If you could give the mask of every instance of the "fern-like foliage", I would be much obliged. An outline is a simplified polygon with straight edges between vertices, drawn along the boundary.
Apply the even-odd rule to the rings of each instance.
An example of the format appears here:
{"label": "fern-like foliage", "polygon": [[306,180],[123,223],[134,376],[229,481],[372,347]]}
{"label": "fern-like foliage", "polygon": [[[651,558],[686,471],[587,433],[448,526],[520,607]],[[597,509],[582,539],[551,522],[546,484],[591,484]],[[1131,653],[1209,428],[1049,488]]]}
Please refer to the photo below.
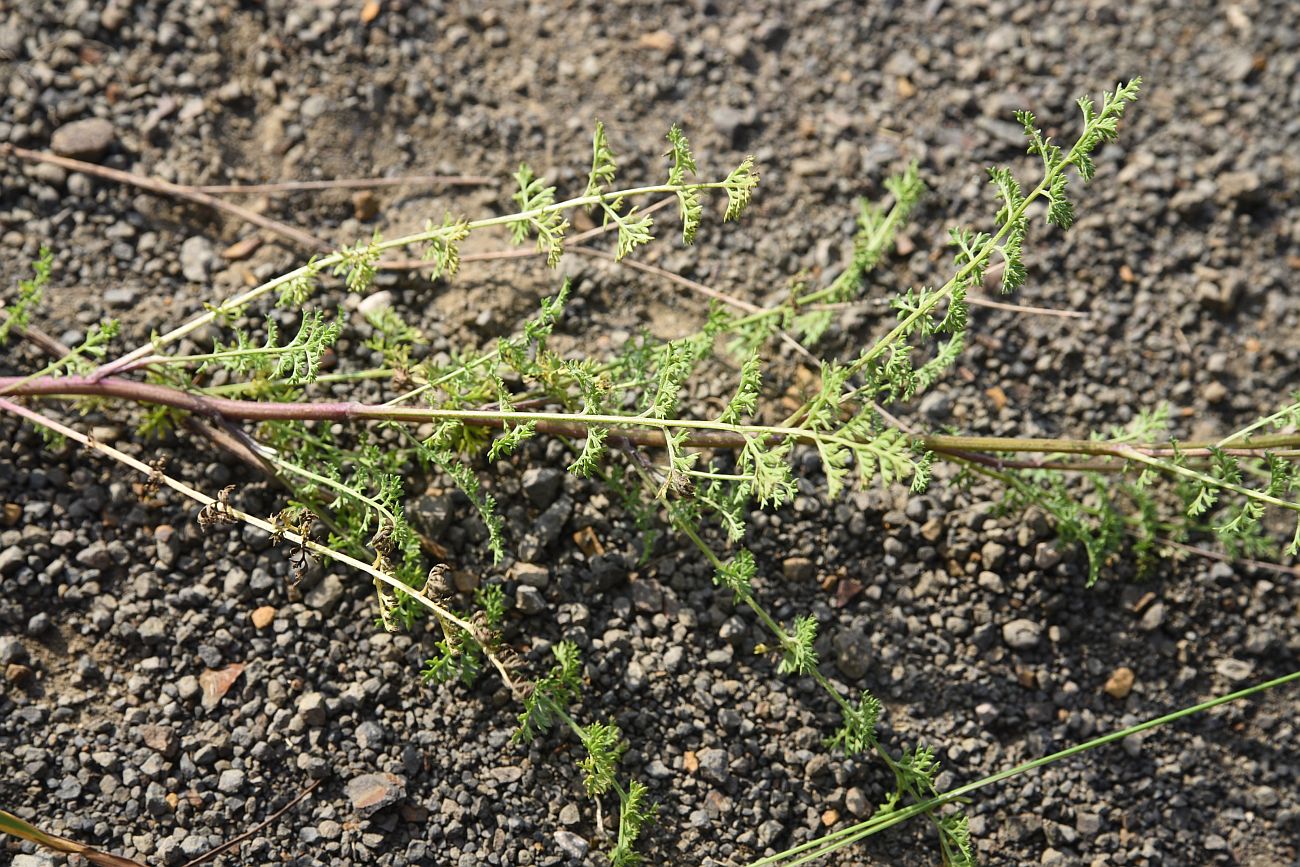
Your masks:
{"label": "fern-like foliage", "polygon": [[977,863],[970,834],[968,817],[963,812],[955,812],[941,818],[938,824],[941,850],[943,854],[945,867],[974,867]]}
{"label": "fern-like foliage", "polygon": [[753,193],[759,182],[759,176],[752,157],[747,157],[731,173],[723,183],[729,200],[724,216],[724,221],[738,220],[751,201]]}
{"label": "fern-like foliage", "polygon": [[750,550],[741,548],[729,561],[717,568],[714,575],[714,583],[731,591],[736,602],[749,598],[752,592],[751,582],[756,573],[756,563]]}
{"label": "fern-like foliage", "polygon": [[815,670],[818,663],[818,656],[813,646],[816,639],[817,629],[816,619],[810,615],[803,615],[796,618],[793,631],[787,638],[782,659],[778,665],[778,672],[785,673],[810,674]]}
{"label": "fern-like foliage", "polygon": [[896,771],[900,776],[901,788],[921,796],[933,795],[938,793],[935,783],[941,765],[936,759],[932,748],[924,744],[916,746],[911,752],[904,752],[897,763]]}
{"label": "fern-like foliage", "polygon": [[842,709],[842,724],[836,731],[834,735],[826,740],[826,744],[829,748],[842,750],[847,758],[875,749],[878,744],[877,727],[883,706],[879,699],[864,690],[857,704],[849,704],[847,709]]}
{"label": "fern-like foliage", "polygon": [[341,328],[341,316],[326,323],[322,310],[304,311],[301,327],[291,342],[284,346],[277,359],[271,375],[284,379],[288,385],[299,385],[314,382],[318,374],[322,356],[337,341]]}
{"label": "fern-like foliage", "polygon": [[343,275],[348,289],[353,292],[364,293],[372,286],[376,275],[376,268],[382,249],[380,245],[382,240],[380,233],[377,229],[369,242],[359,242],[353,246],[344,246],[338,251],[339,261],[332,270],[335,275]]}
{"label": "fern-like foliage", "polygon": [[514,243],[522,243],[535,236],[537,251],[546,253],[547,263],[551,268],[557,266],[563,254],[563,243],[569,224],[560,211],[554,209],[556,187],[546,185],[544,179],[537,177],[527,164],[522,164],[514,177],[520,189],[513,196],[520,210],[520,216],[510,223]]}
{"label": "fern-like foliage", "polygon": [[32,264],[33,276],[29,278],[19,281],[17,295],[12,304],[0,309],[0,314],[4,315],[0,322],[0,345],[5,345],[12,330],[25,328],[29,323],[32,312],[39,304],[43,297],[45,286],[48,284],[53,264],[53,253],[49,247],[42,245],[37,258]]}
{"label": "fern-like foliage", "polygon": [[47,368],[48,372],[61,368],[71,373],[82,374],[89,372],[92,367],[90,359],[98,361],[104,359],[112,342],[120,333],[120,323],[113,319],[106,319],[89,327],[82,342],[71,350],[67,356]]}
{"label": "fern-like foliage", "polygon": [[524,702],[524,711],[518,716],[519,725],[512,737],[514,743],[527,743],[552,726],[557,718],[557,709],[562,710],[577,700],[581,687],[580,657],[576,644],[562,640],[551,648],[556,661],[546,676],[537,681]]}
{"label": "fern-like foliage", "polygon": [[442,277],[450,278],[456,275],[460,267],[460,243],[471,234],[468,221],[453,218],[451,214],[447,213],[441,226],[436,226],[431,220],[426,225],[426,232],[430,236],[425,244],[423,258],[431,263],[431,279]]}
{"label": "fern-like foliage", "polygon": [[743,363],[737,391],[724,410],[718,420],[725,424],[737,424],[742,418],[753,414],[756,410],[762,385],[761,363],[758,353],[753,353]]}
{"label": "fern-like foliage", "polygon": [[492,554],[494,563],[500,562],[504,555],[504,542],[502,532],[502,518],[497,514],[495,498],[482,491],[481,483],[470,467],[465,464],[450,450],[439,447],[435,444],[426,442],[418,452],[422,457],[436,465],[449,476],[475,507],[488,532],[488,547]]}
{"label": "fern-like foliage", "polygon": [[593,158],[587,186],[584,192],[585,197],[597,196],[614,183],[616,172],[616,164],[614,155],[609,147],[603,122],[596,122],[593,138]]}
{"label": "fern-like foliage", "polygon": [[632,867],[642,863],[642,859],[634,848],[644,826],[652,821],[657,813],[657,805],[650,804],[646,787],[638,781],[633,780],[629,784],[626,794],[620,793],[620,806],[619,825],[616,844],[613,850],[609,853],[610,867]]}
{"label": "fern-like foliage", "polygon": [[292,309],[299,307],[305,303],[316,291],[320,268],[317,256],[313,256],[308,263],[279,285],[278,303],[281,308]]}
{"label": "fern-like foliage", "polygon": [[595,722],[582,729],[581,738],[588,755],[578,763],[584,774],[584,787],[589,795],[594,797],[606,793],[615,783],[615,769],[627,747],[618,725]]}
{"label": "fern-like foliage", "polygon": [[669,172],[668,184],[683,187],[676,192],[682,226],[682,240],[687,245],[693,244],[702,218],[703,209],[698,189],[686,185],[688,176],[694,175],[696,171],[696,164],[687,139],[678,126],[673,125],[666,136],[671,147],[665,155],[671,157],[673,162]]}

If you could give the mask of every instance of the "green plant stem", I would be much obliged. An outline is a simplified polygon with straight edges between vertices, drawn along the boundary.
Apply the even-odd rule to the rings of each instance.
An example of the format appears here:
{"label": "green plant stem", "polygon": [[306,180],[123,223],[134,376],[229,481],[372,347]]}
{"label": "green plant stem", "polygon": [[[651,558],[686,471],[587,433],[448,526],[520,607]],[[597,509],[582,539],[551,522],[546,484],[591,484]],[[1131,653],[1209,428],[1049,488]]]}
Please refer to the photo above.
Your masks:
{"label": "green plant stem", "polygon": [[[915,816],[964,799],[967,795],[986,787],[1125,738],[1246,697],[1300,680],[1300,670],[1289,674],[1158,717],[1045,756],[1012,767],[899,810],[875,816],[868,820],[774,855],[750,863],[748,867],[764,867],[781,863],[788,867],[809,862]],[[786,860],[797,855],[803,856],[794,861]]]}
{"label": "green plant stem", "polygon": [[[1300,413],[1300,400],[1283,408],[1268,416],[1259,418],[1251,424],[1237,431],[1218,441],[1215,445],[1222,449],[1226,444],[1242,440],[1246,440],[1252,444],[1257,440],[1248,440],[1249,434],[1258,429],[1270,425],[1277,425],[1288,419]],[[1300,398],[1300,394],[1295,396]]]}
{"label": "green plant stem", "polygon": [[1201,473],[1186,467],[1164,462],[1134,449],[1124,447],[1119,455],[1151,467],[1161,472],[1172,473],[1196,481],[1201,484],[1228,490],[1243,496],[1284,509],[1300,512],[1300,502],[1290,502],[1257,490]]}
{"label": "green plant stem", "polygon": [[356,500],[366,505],[391,524],[397,524],[397,517],[381,503],[355,489],[335,480],[283,459],[269,450],[263,449],[259,455],[278,468],[290,474],[306,479],[315,484]]}

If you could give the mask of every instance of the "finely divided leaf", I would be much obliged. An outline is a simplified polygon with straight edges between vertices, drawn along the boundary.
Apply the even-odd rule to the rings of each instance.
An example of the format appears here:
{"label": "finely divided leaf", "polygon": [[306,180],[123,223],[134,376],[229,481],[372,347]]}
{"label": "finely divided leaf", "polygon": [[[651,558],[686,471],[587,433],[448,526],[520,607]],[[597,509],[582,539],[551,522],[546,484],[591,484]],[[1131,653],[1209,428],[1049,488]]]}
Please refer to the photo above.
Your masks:
{"label": "finely divided leaf", "polygon": [[738,219],[750,202],[753,192],[759,181],[758,173],[754,168],[753,156],[749,156],[730,174],[724,183],[728,198],[728,204],[724,217],[724,221],[730,221]]}
{"label": "finely divided leaf", "polygon": [[584,192],[584,197],[596,196],[602,193],[604,187],[612,185],[615,179],[616,165],[614,156],[608,145],[604,123],[597,121],[595,128],[593,143],[593,159],[587,186]]}

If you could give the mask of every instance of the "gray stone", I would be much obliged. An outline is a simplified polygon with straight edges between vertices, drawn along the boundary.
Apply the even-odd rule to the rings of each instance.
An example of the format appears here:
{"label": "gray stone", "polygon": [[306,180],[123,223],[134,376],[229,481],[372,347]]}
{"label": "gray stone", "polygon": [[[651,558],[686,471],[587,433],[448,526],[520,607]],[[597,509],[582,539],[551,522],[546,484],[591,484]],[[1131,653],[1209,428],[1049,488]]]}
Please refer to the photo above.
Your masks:
{"label": "gray stone", "polygon": [[698,751],[697,756],[700,775],[705,780],[719,786],[725,785],[729,777],[729,761],[726,751],[718,748],[711,748]]}
{"label": "gray stone", "polygon": [[528,562],[535,562],[546,548],[558,538],[573,509],[573,500],[566,496],[561,496],[538,517],[520,544],[519,559]]}
{"label": "gray stone", "polygon": [[190,834],[181,841],[181,852],[187,858],[192,859],[196,858],[209,849],[209,843],[202,834]]}
{"label": "gray stone", "polygon": [[845,795],[845,807],[853,816],[861,818],[867,816],[870,811],[870,803],[861,789],[855,786],[848,789]]}
{"label": "gray stone", "polygon": [[307,753],[300,753],[295,761],[297,768],[305,772],[312,779],[322,779],[329,775],[331,769],[329,763],[321,757]]}
{"label": "gray stone", "polygon": [[189,701],[198,697],[202,691],[202,687],[197,677],[193,675],[184,675],[177,683],[178,695],[184,701]]}
{"label": "gray stone", "polygon": [[216,259],[216,254],[212,245],[206,238],[199,236],[193,236],[182,242],[179,257],[183,276],[188,281],[201,283],[206,282]]}
{"label": "gray stone", "polygon": [[669,768],[659,759],[652,759],[646,766],[646,774],[655,779],[669,779],[675,776],[674,772]]}
{"label": "gray stone", "polygon": [[33,855],[22,853],[14,854],[10,867],[51,867],[55,863],[46,855]]}
{"label": "gray stone", "polygon": [[406,794],[406,781],[403,777],[389,773],[372,773],[355,777],[348,782],[345,791],[354,809],[364,818],[400,801]]}
{"label": "gray stone", "polygon": [[559,816],[559,821],[566,826],[572,826],[580,823],[580,812],[577,806],[572,803],[567,803],[561,810]]}
{"label": "gray stone", "polygon": [[324,697],[320,692],[306,692],[296,701],[296,708],[299,716],[306,725],[315,727],[324,725],[327,719],[327,711]]}
{"label": "gray stone", "polygon": [[28,651],[19,638],[15,636],[0,636],[0,664],[25,663],[29,657]]}
{"label": "gray stone", "polygon": [[77,553],[75,558],[77,563],[86,567],[101,570],[111,568],[113,564],[113,560],[104,542],[97,540],[84,547]]}
{"label": "gray stone", "polygon": [[854,681],[861,679],[867,672],[871,659],[870,646],[860,630],[853,627],[845,627],[836,634],[832,642],[835,653],[835,665],[844,676]]}
{"label": "gray stone", "polygon": [[242,569],[236,567],[227,572],[223,580],[223,594],[230,598],[243,598],[249,595],[250,587],[249,574]]}
{"label": "gray stone", "polygon": [[733,646],[740,644],[748,631],[748,623],[738,614],[727,618],[719,629],[718,635],[721,640]]}
{"label": "gray stone", "polygon": [[684,648],[680,645],[672,645],[664,652],[663,659],[663,670],[668,673],[675,673],[681,665],[685,654]]}
{"label": "gray stone", "polygon": [[1030,649],[1036,647],[1040,639],[1042,631],[1042,626],[1036,622],[1022,618],[1011,621],[1003,625],[1002,634],[1004,642],[1011,648],[1021,650]]}
{"label": "gray stone", "polygon": [[101,118],[90,118],[63,125],[53,133],[50,143],[51,149],[58,155],[86,161],[94,161],[103,155],[114,142],[115,134],[113,125],[109,120]]}
{"label": "gray stone", "polygon": [[550,583],[550,576],[549,569],[545,566],[521,562],[514,565],[512,572],[514,579],[526,586],[543,589]]}
{"label": "gray stone", "polygon": [[827,753],[823,752],[818,752],[812,756],[805,767],[805,775],[810,779],[815,780],[826,776],[832,771],[832,764],[831,759]]}
{"label": "gray stone", "polygon": [[816,579],[817,573],[816,564],[810,559],[806,557],[789,557],[784,560],[782,565],[783,573],[786,579],[796,583],[807,583]]}
{"label": "gray stone", "polygon": [[439,538],[447,526],[452,515],[453,505],[452,497],[448,495],[431,496],[426,494],[416,499],[409,510],[409,516],[417,528],[432,538]]}
{"label": "gray stone", "polygon": [[222,772],[219,778],[217,786],[218,790],[225,794],[234,794],[238,792],[243,788],[245,781],[245,775],[242,770],[234,769],[229,769]]}
{"label": "gray stone", "polygon": [[1088,837],[1092,837],[1099,833],[1101,826],[1101,819],[1097,813],[1077,813],[1075,827],[1080,834]]}
{"label": "gray stone", "polygon": [[760,845],[765,846],[770,846],[780,837],[784,830],[782,823],[774,819],[771,819],[761,824],[757,830],[757,835]]}
{"label": "gray stone", "polygon": [[523,771],[520,767],[513,765],[507,765],[490,769],[489,774],[499,783],[505,785],[517,782],[522,779]]}
{"label": "gray stone", "polygon": [[1216,672],[1221,676],[1233,682],[1241,682],[1249,679],[1252,675],[1255,666],[1252,662],[1229,658],[1217,660],[1214,666]]}
{"label": "gray stone", "polygon": [[5,548],[0,554],[0,575],[7,577],[15,573],[25,562],[24,552],[19,546],[15,545]]}
{"label": "gray stone", "polygon": [[1045,867],[1062,867],[1069,862],[1064,853],[1049,846],[1040,856],[1039,863]]}
{"label": "gray stone", "polygon": [[73,196],[81,198],[88,198],[94,193],[94,182],[88,175],[78,172],[74,172],[68,178],[67,185],[69,193]]}
{"label": "gray stone", "polygon": [[383,728],[376,722],[368,720],[358,725],[355,734],[358,745],[364,749],[377,748],[383,745],[385,738]]}
{"label": "gray stone", "polygon": [[160,617],[150,616],[139,625],[139,633],[141,640],[147,644],[162,644],[167,637],[167,625]]}
{"label": "gray stone", "polygon": [[1228,49],[1218,57],[1216,65],[1220,73],[1225,80],[1239,82],[1247,80],[1255,70],[1255,58],[1253,52],[1247,47]]}
{"label": "gray stone", "polygon": [[357,308],[358,312],[367,319],[372,318],[383,310],[392,308],[394,299],[393,294],[386,289],[370,294],[360,301]]}
{"label": "gray stone", "polygon": [[57,166],[41,163],[28,168],[31,177],[57,188],[64,186],[68,175],[67,171]]}
{"label": "gray stone", "polygon": [[1166,606],[1164,602],[1160,601],[1156,601],[1146,609],[1142,616],[1140,623],[1140,628],[1144,631],[1153,631],[1159,628],[1164,622],[1166,615]]}
{"label": "gray stone", "polygon": [[107,289],[103,294],[103,301],[108,306],[118,308],[127,308],[131,307],[137,302],[138,293],[134,288],[118,287]]}
{"label": "gray stone", "polygon": [[585,857],[589,848],[587,840],[578,835],[566,830],[560,830],[555,832],[554,838],[557,846],[571,862],[581,862]]}
{"label": "gray stone", "polygon": [[1255,785],[1250,790],[1248,796],[1248,802],[1252,804],[1257,808],[1266,810],[1275,806],[1280,800],[1279,794],[1276,789],[1266,785]]}
{"label": "gray stone", "polygon": [[303,100],[300,109],[301,115],[306,121],[314,120],[324,114],[330,107],[330,99],[322,94],[314,94]]}
{"label": "gray stone", "polygon": [[543,508],[550,506],[554,501],[560,490],[565,474],[562,470],[552,467],[532,467],[524,472],[522,479],[522,487],[525,494],[534,505]]}
{"label": "gray stone", "polygon": [[156,528],[154,535],[156,557],[161,565],[168,566],[174,565],[179,555],[180,549],[179,538],[174,528],[165,524]]}
{"label": "gray stone", "polygon": [[526,615],[538,614],[546,609],[545,599],[539,590],[534,587],[523,585],[516,589],[515,601],[516,607],[520,612]]}
{"label": "gray stone", "polygon": [[630,588],[633,605],[638,612],[653,614],[664,610],[664,592],[658,583],[649,579],[641,579],[631,583]]}
{"label": "gray stone", "polygon": [[[182,841],[173,835],[159,841],[156,852],[155,859],[168,867],[176,867],[184,862],[186,858],[181,848]],[[168,810],[164,799],[163,803],[163,812],[154,814],[160,816]],[[174,833],[184,833],[179,830]]]}
{"label": "gray stone", "polygon": [[996,569],[1001,563],[1006,554],[1007,547],[996,541],[990,540],[983,545],[981,551],[981,559],[985,567],[991,570]]}
{"label": "gray stone", "polygon": [[344,593],[344,584],[337,574],[329,573],[317,585],[304,596],[304,602],[310,607],[327,614],[333,611],[337,606]]}

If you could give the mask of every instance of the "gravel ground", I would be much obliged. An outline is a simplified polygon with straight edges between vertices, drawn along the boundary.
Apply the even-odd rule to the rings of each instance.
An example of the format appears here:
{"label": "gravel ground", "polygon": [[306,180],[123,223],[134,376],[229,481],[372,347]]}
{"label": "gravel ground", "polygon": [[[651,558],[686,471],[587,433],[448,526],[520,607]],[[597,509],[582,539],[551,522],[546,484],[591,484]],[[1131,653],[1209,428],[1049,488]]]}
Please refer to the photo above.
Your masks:
{"label": "gravel ground", "polygon": [[[1012,110],[1033,107],[1050,134],[1070,135],[1073,98],[1141,73],[1146,89],[1079,203],[1082,219],[1066,237],[1034,228],[1025,303],[1087,312],[1085,321],[973,310],[975,339],[959,371],[908,415],[917,423],[991,434],[1075,435],[1130,420],[1138,406],[1169,400],[1180,439],[1242,425],[1294,387],[1300,356],[1300,153],[1300,29],[1292,3],[818,3],[560,4],[387,3],[365,24],[363,2],[153,3],[0,4],[0,142],[79,153],[104,164],[186,183],[443,172],[505,176],[524,158],[564,190],[582,187],[594,117],[607,122],[623,179],[659,178],[666,126],[683,124],[708,175],[754,153],[765,178],[752,213],[736,227],[706,221],[696,252],[664,239],[643,258],[762,304],[797,274],[828,280],[848,251],[855,201],[914,158],[932,189],[881,278],[882,289],[941,279],[948,225],[987,227],[993,206],[982,168],[997,161],[1029,169]],[[141,504],[133,478],[76,449],[46,450],[33,430],[0,419],[0,665],[0,804],[53,830],[154,864],[179,865],[254,824],[318,779],[309,798],[219,861],[234,864],[601,864],[599,830],[564,737],[510,746],[513,710],[495,683],[435,691],[415,676],[435,637],[376,633],[369,582],[328,570],[289,589],[284,557],[256,533],[199,533],[190,510],[171,499]],[[1164,567],[1140,586],[1120,561],[1089,591],[1078,551],[1058,551],[1041,516],[994,514],[992,490],[870,491],[825,504],[815,470],[793,506],[754,518],[762,597],[780,618],[811,610],[821,622],[823,670],[850,689],[870,688],[887,703],[885,742],[935,744],[949,786],[1297,667],[1300,608],[1294,577],[1198,559]],[[418,512],[467,575],[504,577],[514,603],[507,634],[539,664],[562,636],[582,646],[592,684],[579,716],[616,718],[634,744],[623,763],[663,806],[648,839],[649,863],[743,862],[863,817],[885,795],[881,767],[828,755],[819,744],[835,717],[811,683],[783,679],[751,649],[764,635],[711,588],[707,567],[671,540],[640,568],[637,528],[594,487],[547,471],[562,449],[541,442],[488,474],[506,513],[513,558],[494,571],[483,561],[482,531],[435,479]],[[1300,829],[1294,691],[1279,691],[983,791],[968,810],[987,864],[1296,864]],[[0,274],[11,288],[44,242],[56,249],[55,291],[40,324],[71,343],[108,308],[132,343],[235,287],[291,267],[301,253],[270,243],[242,262],[218,255],[249,229],[207,210],[9,158],[0,177]],[[451,288],[384,277],[395,303],[420,315],[435,352],[508,332],[557,281],[538,265],[468,266]],[[582,288],[561,330],[569,345],[616,346],[634,327],[679,334],[703,316],[702,301],[660,282],[575,257],[563,266]],[[448,207],[475,216],[504,208],[504,185],[452,193],[385,190],[360,203],[346,192],[273,198],[252,205],[337,243],[416,228]],[[173,439],[171,472],[211,491],[236,482],[246,509],[273,512],[275,495],[222,455]],[[890,832],[838,863],[934,864],[939,857],[920,826]],[[837,322],[830,345],[855,347],[882,330],[882,308],[868,305]],[[80,421],[104,442],[129,439],[134,417],[111,407]],[[223,697],[210,697],[204,672],[244,666]],[[36,370],[34,352],[6,348],[0,374]],[[3,857],[30,866],[47,860],[6,840]],[[1103,690],[1121,667],[1135,675],[1124,699]],[[589,528],[605,553],[571,541]],[[380,798],[377,810],[354,806],[362,790]],[[697,399],[731,387],[705,382]]]}

